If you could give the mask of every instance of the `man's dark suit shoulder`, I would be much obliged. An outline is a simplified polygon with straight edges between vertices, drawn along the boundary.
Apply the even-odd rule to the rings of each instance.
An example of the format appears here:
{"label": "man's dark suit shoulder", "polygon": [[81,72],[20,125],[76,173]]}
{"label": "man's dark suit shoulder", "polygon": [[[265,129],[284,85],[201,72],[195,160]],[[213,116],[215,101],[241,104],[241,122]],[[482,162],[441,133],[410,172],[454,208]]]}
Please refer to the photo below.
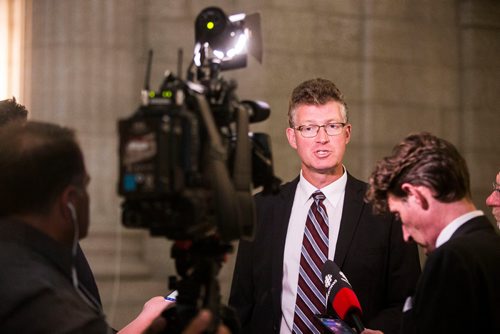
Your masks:
{"label": "man's dark suit shoulder", "polygon": [[[484,215],[475,218],[461,226],[448,241],[439,247],[429,255],[415,294],[413,309],[405,318],[405,328],[415,327],[417,333],[440,333],[444,332],[463,333],[500,333],[500,321],[497,315],[500,314],[500,287],[498,283],[500,279],[500,237],[492,225]],[[459,322],[458,319],[467,319]]]}

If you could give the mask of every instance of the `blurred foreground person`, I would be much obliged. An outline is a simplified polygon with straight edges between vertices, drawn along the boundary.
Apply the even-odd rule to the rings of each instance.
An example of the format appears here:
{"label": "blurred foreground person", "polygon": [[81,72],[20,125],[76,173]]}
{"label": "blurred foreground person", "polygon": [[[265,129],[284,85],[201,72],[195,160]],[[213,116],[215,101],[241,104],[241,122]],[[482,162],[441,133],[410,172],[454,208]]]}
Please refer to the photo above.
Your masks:
{"label": "blurred foreground person", "polygon": [[[75,260],[75,265],[79,281],[88,291],[97,303],[101,304],[101,300],[97,285],[92,271],[79,243],[78,242]],[[26,122],[28,118],[28,110],[22,105],[17,103],[15,98],[0,101],[0,128],[13,122]]]}
{"label": "blurred foreground person", "polygon": [[[112,329],[107,325],[100,304],[79,281],[75,263],[78,241],[87,235],[89,223],[89,196],[86,189],[91,179],[87,173],[82,152],[71,130],[53,124],[36,122],[14,122],[1,128],[0,135],[0,261],[2,267],[0,274],[0,333],[113,333]],[[171,304],[162,297],[156,297],[147,302],[141,314],[119,333],[141,333]],[[199,323],[196,317],[189,333],[201,333],[206,327],[207,321]],[[156,333],[153,328],[149,333]]]}

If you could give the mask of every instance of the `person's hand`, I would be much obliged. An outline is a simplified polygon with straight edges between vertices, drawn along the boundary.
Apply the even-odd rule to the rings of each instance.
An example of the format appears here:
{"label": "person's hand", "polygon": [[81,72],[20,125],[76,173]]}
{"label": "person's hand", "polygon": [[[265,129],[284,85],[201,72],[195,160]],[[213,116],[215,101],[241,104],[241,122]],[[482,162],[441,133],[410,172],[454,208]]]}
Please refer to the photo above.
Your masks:
{"label": "person's hand", "polygon": [[365,328],[362,332],[361,334],[385,334],[382,331],[376,330],[367,329]]}
{"label": "person's hand", "polygon": [[121,330],[117,334],[135,334],[140,333],[147,329],[161,314],[164,310],[171,306],[175,304],[175,302],[165,300],[164,296],[157,296],[152,298],[145,303],[141,312],[136,318]]}
{"label": "person's hand", "polygon": [[157,296],[152,298],[145,303],[141,312],[139,316],[145,316],[149,317],[151,321],[156,318],[166,309],[175,304],[175,302],[166,300],[165,297],[161,296]]}
{"label": "person's hand", "polygon": [[[196,317],[192,320],[188,326],[183,332],[183,334],[200,334],[204,332],[210,325],[212,318],[210,311],[206,310],[201,310]],[[151,325],[143,334],[157,334],[161,333],[165,328],[167,324],[166,319],[162,317],[158,317],[153,321]],[[217,334],[230,334],[229,330],[225,325],[220,325],[217,330]]]}
{"label": "person's hand", "polygon": [[[206,310],[201,310],[195,318],[191,322],[188,326],[183,332],[183,334],[199,334],[206,330],[209,326],[211,322],[212,318],[210,311]],[[217,334],[230,334],[229,330],[225,325],[220,325],[217,329]]]}

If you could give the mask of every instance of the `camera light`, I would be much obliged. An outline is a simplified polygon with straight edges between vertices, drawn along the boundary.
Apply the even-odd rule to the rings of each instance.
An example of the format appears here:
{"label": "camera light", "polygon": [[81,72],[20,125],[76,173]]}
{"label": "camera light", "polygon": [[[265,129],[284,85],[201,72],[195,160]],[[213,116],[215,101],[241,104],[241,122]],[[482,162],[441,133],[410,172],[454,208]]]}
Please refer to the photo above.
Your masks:
{"label": "camera light", "polygon": [[213,54],[218,58],[222,60],[223,58],[224,60],[224,52],[219,50],[213,50]]}
{"label": "camera light", "polygon": [[228,50],[227,55],[232,58],[236,55],[243,53],[246,49],[247,44],[248,40],[248,30],[244,30],[246,31],[244,33],[239,35],[236,43],[233,49]]}
{"label": "camera light", "polygon": [[173,95],[171,90],[165,90],[167,91],[162,91],[162,97],[165,98],[171,98]]}
{"label": "camera light", "polygon": [[246,14],[242,13],[238,13],[240,14],[234,14],[229,16],[228,18],[231,22],[235,22],[244,20],[246,16]]}
{"label": "camera light", "polygon": [[235,14],[228,17],[220,8],[214,7],[209,7],[202,11],[195,20],[195,47],[193,61],[196,67],[199,67],[215,65],[222,70],[234,69],[246,66],[248,52],[260,62],[262,58],[262,51],[260,36],[260,18],[259,14]]}
{"label": "camera light", "polygon": [[200,49],[201,51],[201,45],[200,43],[196,43],[194,49],[194,54],[193,61],[197,67],[200,67],[201,65],[201,54]]}

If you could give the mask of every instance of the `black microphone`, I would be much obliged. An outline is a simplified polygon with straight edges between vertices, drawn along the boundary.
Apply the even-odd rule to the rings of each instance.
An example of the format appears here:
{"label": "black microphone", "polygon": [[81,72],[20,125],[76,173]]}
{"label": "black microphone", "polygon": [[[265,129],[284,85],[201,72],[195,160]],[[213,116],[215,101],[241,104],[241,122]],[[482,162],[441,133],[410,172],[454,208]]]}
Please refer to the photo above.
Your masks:
{"label": "black microphone", "polygon": [[345,275],[341,272],[339,267],[332,260],[327,260],[323,267],[322,273],[323,281],[326,291],[327,305],[328,309],[333,308],[333,310],[338,316],[342,320],[352,327],[354,327],[357,333],[361,333],[364,329],[364,325],[362,323],[360,318],[362,313],[361,307],[358,299]]}

